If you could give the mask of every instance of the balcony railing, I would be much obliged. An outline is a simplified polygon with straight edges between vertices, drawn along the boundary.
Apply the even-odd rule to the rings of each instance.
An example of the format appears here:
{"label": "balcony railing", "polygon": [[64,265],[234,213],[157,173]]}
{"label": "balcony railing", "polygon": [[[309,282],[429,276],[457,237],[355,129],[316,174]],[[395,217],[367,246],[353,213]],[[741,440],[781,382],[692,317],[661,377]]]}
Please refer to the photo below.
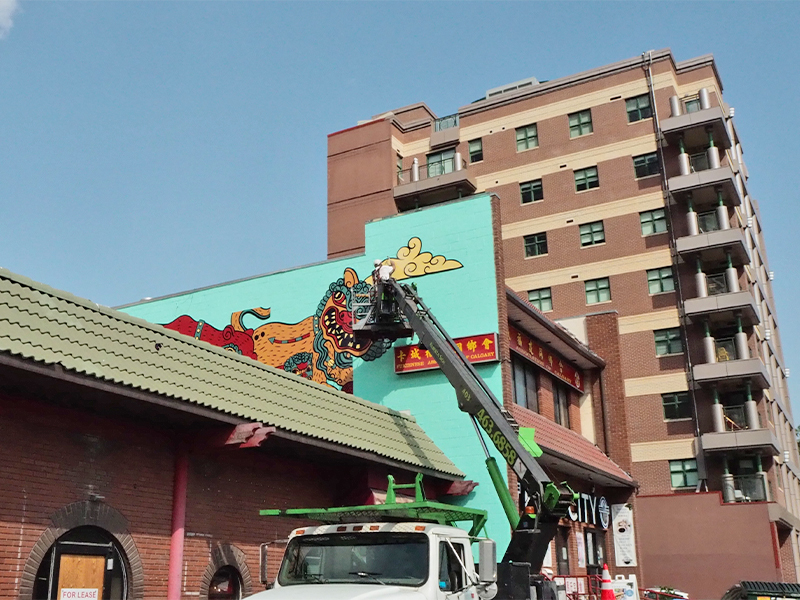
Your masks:
{"label": "balcony railing", "polygon": [[747,418],[744,405],[736,405],[734,406],[724,406],[723,409],[725,428],[726,431],[738,431],[748,429]]}
{"label": "balcony railing", "polygon": [[721,229],[718,216],[716,210],[700,213],[697,214],[698,221],[698,225],[700,233],[707,233],[711,231],[716,231]]}
{"label": "balcony railing", "polygon": [[466,169],[467,165],[466,161],[462,159],[458,162],[456,158],[451,157],[410,168],[397,172],[397,184],[401,185],[413,182],[434,178],[457,170]]}
{"label": "balcony railing", "polygon": [[733,476],[734,494],[734,498],[736,502],[752,502],[767,501],[767,495],[763,477],[759,475],[756,474],[752,475]]}
{"label": "balcony railing", "polygon": [[721,274],[711,274],[706,276],[707,284],[707,290],[709,295],[717,295],[729,292],[726,278],[724,273]]}
{"label": "balcony railing", "polygon": [[441,131],[459,126],[459,116],[457,113],[434,120],[434,131]]}
{"label": "balcony railing", "polygon": [[716,347],[716,357],[718,362],[724,362],[738,359],[735,341],[732,337],[726,339],[716,339],[715,343]]}
{"label": "balcony railing", "polygon": [[704,171],[710,168],[707,154],[708,153],[704,152],[699,153],[690,155],[690,160],[691,168],[692,172]]}

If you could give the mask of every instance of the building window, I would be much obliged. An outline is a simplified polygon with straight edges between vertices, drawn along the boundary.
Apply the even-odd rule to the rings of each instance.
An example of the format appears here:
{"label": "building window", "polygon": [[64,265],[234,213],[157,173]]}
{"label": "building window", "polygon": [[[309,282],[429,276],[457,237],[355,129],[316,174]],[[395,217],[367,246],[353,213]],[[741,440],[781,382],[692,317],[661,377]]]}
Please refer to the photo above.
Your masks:
{"label": "building window", "polygon": [[551,287],[528,291],[528,301],[542,312],[552,311],[552,304]]}
{"label": "building window", "polygon": [[402,184],[404,182],[403,173],[403,161],[402,156],[398,154],[396,158],[396,162],[397,180],[398,184]]}
{"label": "building window", "polygon": [[673,271],[671,267],[666,267],[664,268],[659,268],[646,271],[649,291],[650,294],[656,294],[674,291],[675,287],[673,275]]}
{"label": "building window", "polygon": [[698,481],[697,464],[695,459],[688,459],[684,460],[673,460],[669,461],[671,484],[671,488],[679,488],[696,487]]}
{"label": "building window", "polygon": [[626,107],[628,118],[628,122],[631,123],[648,118],[652,117],[652,111],[649,94],[645,94],[643,95],[627,99],[626,100]]}
{"label": "building window", "polygon": [[470,163],[478,162],[483,160],[482,138],[477,139],[469,141],[468,144]]}
{"label": "building window", "polygon": [[430,178],[455,171],[455,150],[451,149],[440,152],[431,154],[427,156],[427,163],[428,177]]}
{"label": "building window", "polygon": [[688,99],[684,101],[684,106],[686,114],[699,111],[701,109],[700,102],[699,98],[694,98]]}
{"label": "building window", "polygon": [[585,283],[585,288],[586,304],[592,304],[609,301],[612,300],[611,299],[609,278],[599,278],[601,279],[587,280]]}
{"label": "building window", "polygon": [[556,422],[566,428],[570,429],[569,400],[569,394],[565,386],[559,383],[554,383],[554,398],[555,420]]}
{"label": "building window", "polygon": [[674,354],[678,354],[683,352],[683,347],[682,340],[679,328],[668,328],[654,331],[656,351],[656,356],[662,356]]}
{"label": "building window", "polygon": [[662,402],[664,417],[665,420],[671,420],[691,418],[692,414],[690,401],[688,393],[684,392],[662,394]]}
{"label": "building window", "polygon": [[597,166],[593,167],[589,167],[584,169],[576,170],[574,172],[576,191],[582,191],[599,187],[599,180]]}
{"label": "building window", "polygon": [[664,209],[655,209],[655,210],[640,212],[640,219],[642,235],[651,235],[665,232],[667,231],[665,211]]}
{"label": "building window", "polygon": [[658,174],[660,171],[658,157],[656,152],[633,157],[633,161],[636,178],[640,178]]}
{"label": "building window", "polygon": [[543,188],[541,179],[520,183],[521,202],[524,204],[533,202],[543,200]]}
{"label": "building window", "polygon": [[548,254],[546,232],[523,236],[524,241],[525,257],[529,257]]}
{"label": "building window", "polygon": [[604,229],[602,220],[582,225],[579,226],[581,246],[583,247],[600,244],[605,242]]}
{"label": "building window", "polygon": [[574,113],[568,115],[570,132],[570,138],[573,138],[592,133],[593,129],[591,116],[591,112],[589,109]]}
{"label": "building window", "polygon": [[536,370],[534,365],[513,353],[512,354],[512,367],[514,390],[514,402],[519,405],[525,407],[534,412],[539,412]]}
{"label": "building window", "polygon": [[522,127],[516,129],[516,138],[517,150],[518,152],[533,148],[538,147],[538,135],[537,124],[533,124]]}

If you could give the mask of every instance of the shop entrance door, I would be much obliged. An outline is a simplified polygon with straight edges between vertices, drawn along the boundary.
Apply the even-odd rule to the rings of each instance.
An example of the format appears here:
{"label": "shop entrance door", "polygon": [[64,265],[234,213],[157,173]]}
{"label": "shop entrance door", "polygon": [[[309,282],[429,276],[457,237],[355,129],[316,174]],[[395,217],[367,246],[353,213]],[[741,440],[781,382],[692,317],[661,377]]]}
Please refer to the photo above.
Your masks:
{"label": "shop entrance door", "polygon": [[585,533],[587,564],[587,574],[592,575],[602,575],[602,568],[605,561],[605,535],[603,531],[597,530],[587,529]]}
{"label": "shop entrance door", "polygon": [[557,575],[570,575],[569,554],[569,549],[568,545],[570,529],[565,527],[559,527],[556,536],[555,541],[557,568]]}
{"label": "shop entrance door", "polygon": [[113,549],[111,544],[101,544],[70,542],[60,542],[56,544],[52,568],[50,600],[103,600],[109,596],[109,582],[111,570],[113,563]]}

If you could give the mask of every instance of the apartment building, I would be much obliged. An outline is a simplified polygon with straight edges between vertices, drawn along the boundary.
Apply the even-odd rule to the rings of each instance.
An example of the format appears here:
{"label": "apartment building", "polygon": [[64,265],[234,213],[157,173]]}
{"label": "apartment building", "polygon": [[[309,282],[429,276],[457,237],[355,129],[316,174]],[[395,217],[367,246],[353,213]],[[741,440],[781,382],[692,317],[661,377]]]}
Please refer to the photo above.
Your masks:
{"label": "apartment building", "polygon": [[499,197],[505,285],[548,317],[561,323],[591,348],[586,322],[599,313],[612,316],[606,334],[619,355],[603,350],[608,372],[619,372],[621,407],[610,415],[612,439],[604,450],[640,484],[634,511],[643,584],[680,587],[696,598],[716,598],[738,579],[796,581],[800,572],[800,459],[794,439],[785,368],[758,203],[752,195],[733,109],[723,100],[721,80],[712,55],[677,62],[667,49],[547,82],[528,79],[487,91],[484,98],[440,119],[423,102],[384,113],[328,137],[328,254],[331,259],[364,252],[364,223],[483,191]]}

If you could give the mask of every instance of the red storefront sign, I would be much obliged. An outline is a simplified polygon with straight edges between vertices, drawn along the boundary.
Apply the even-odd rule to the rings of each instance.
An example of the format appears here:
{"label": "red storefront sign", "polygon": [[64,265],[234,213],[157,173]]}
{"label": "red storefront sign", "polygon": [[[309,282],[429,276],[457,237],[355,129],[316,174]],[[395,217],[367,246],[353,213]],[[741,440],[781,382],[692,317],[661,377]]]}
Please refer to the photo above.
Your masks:
{"label": "red storefront sign", "polygon": [[579,370],[563,358],[544,347],[535,341],[526,334],[509,325],[510,343],[510,348],[580,392],[584,392],[584,383]]}
{"label": "red storefront sign", "polygon": [[[454,338],[454,341],[466,358],[473,364],[499,360],[497,352],[497,334],[491,333],[458,338]],[[395,366],[395,373],[402,373],[435,369],[439,368],[437,363],[429,351],[420,349],[419,345],[409,345],[394,348]]]}

